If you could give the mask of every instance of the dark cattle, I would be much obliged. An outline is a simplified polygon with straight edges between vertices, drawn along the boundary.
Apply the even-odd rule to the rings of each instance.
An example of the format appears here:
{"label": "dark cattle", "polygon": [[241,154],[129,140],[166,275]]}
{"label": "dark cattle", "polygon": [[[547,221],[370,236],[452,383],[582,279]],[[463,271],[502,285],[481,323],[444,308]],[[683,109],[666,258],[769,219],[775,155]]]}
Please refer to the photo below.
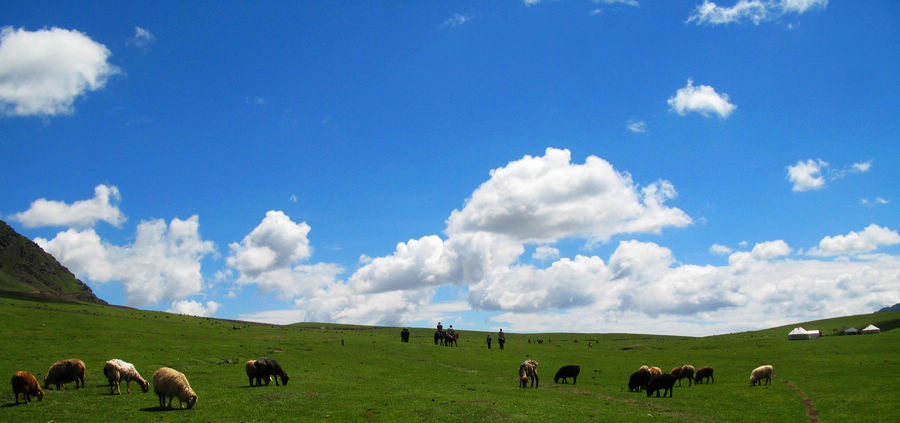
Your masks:
{"label": "dark cattle", "polygon": [[714,383],[714,375],[713,377],[714,369],[708,366],[697,370],[695,377],[695,384],[699,384],[702,382],[706,383],[710,382]]}
{"label": "dark cattle", "polygon": [[13,390],[16,398],[16,405],[19,401],[19,394],[22,393],[26,404],[30,401],[30,396],[37,396],[38,400],[41,401],[44,395],[44,393],[33,375],[25,371],[17,371],[13,376],[11,381]]}
{"label": "dark cattle", "polygon": [[664,390],[662,397],[665,397],[667,393],[669,397],[672,397],[673,392],[673,388],[675,381],[675,377],[670,374],[662,374],[651,379],[646,390],[647,397],[650,397],[655,391],[656,397],[660,397],[660,391]]}
{"label": "dark cattle", "polygon": [[646,389],[648,384],[651,377],[651,373],[647,370],[640,370],[633,373],[630,377],[628,385],[629,391],[634,392],[639,392],[644,389]]}
{"label": "dark cattle", "polygon": [[580,366],[576,365],[568,365],[560,368],[554,377],[554,382],[558,384],[561,378],[563,383],[567,383],[567,378],[573,378],[573,386],[577,381],[577,377],[580,372]]}
{"label": "dark cattle", "polygon": [[265,385],[269,386],[270,376],[275,376],[275,382],[278,386],[278,379],[280,376],[282,386],[288,384],[289,377],[287,373],[283,370],[277,361],[267,358],[261,358],[255,361],[256,372],[256,382],[257,386],[261,385],[261,381],[265,381]]}

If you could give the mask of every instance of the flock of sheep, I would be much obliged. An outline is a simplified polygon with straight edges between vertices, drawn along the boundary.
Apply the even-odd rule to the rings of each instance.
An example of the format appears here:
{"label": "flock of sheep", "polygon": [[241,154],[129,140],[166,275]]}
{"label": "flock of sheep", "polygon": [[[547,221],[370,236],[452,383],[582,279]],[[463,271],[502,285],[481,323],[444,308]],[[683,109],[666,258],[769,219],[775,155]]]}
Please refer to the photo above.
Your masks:
{"label": "flock of sheep", "polygon": [[[714,368],[707,366],[695,371],[694,366],[686,364],[672,369],[670,373],[666,374],[658,367],[642,366],[630,376],[628,384],[629,391],[638,392],[645,390],[648,397],[655,393],[658,398],[661,391],[664,398],[667,394],[671,398],[676,380],[681,387],[681,379],[688,379],[689,385],[714,382]],[[751,386],[766,384],[771,384],[771,379],[774,374],[774,369],[772,365],[762,365],[753,370],[750,377]]]}
{"label": "flock of sheep", "polygon": [[[153,372],[153,381],[154,393],[158,396],[160,408],[171,408],[172,400],[177,397],[180,402],[180,408],[192,408],[198,399],[184,374],[171,368],[163,367]],[[76,389],[85,387],[85,378],[86,368],[84,362],[78,359],[67,359],[58,361],[50,366],[44,379],[43,388],[48,390],[53,384],[58,391],[63,384],[74,382]],[[119,359],[111,359],[104,364],[104,373],[110,384],[110,394],[121,394],[120,384],[123,380],[126,384],[126,392],[130,394],[130,382],[135,381],[144,393],[149,391],[149,382],[143,378],[132,364]],[[247,361],[246,372],[252,386],[261,386],[263,381],[267,386],[273,378],[278,386],[279,377],[282,385],[286,385],[289,379],[288,375],[275,360],[267,358]],[[17,405],[19,401],[19,394],[23,394],[25,403],[30,402],[32,395],[40,401],[44,398],[44,393],[35,376],[26,371],[17,371],[12,378],[12,385]]]}

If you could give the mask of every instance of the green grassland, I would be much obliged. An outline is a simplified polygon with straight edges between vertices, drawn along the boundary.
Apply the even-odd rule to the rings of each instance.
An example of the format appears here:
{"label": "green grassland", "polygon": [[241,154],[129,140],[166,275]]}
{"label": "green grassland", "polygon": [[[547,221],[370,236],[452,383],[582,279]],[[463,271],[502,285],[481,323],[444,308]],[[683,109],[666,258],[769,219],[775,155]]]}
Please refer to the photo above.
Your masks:
{"label": "green grassland", "polygon": [[[39,302],[0,297],[0,373],[10,377],[16,370],[26,370],[41,378],[51,363],[64,358],[81,358],[87,365],[87,389],[75,389],[72,383],[61,390],[47,389],[44,401],[15,405],[11,385],[0,391],[0,421],[194,421],[198,422],[305,421],[655,421],[688,422],[894,422],[900,411],[896,374],[900,374],[900,331],[886,330],[880,335],[828,336],[812,341],[786,341],[787,327],[702,338],[629,334],[508,334],[505,348],[486,349],[484,332],[462,331],[458,348],[433,346],[433,329],[411,328],[411,343],[401,344],[398,329],[310,323],[276,326],[191,317],[116,307],[52,302]],[[154,393],[143,393],[132,383],[132,393],[112,397],[102,373],[103,363],[112,357],[130,361],[148,380],[158,367],[169,366],[185,373],[200,399],[192,410],[160,410]],[[647,398],[644,393],[627,392],[627,377],[642,364],[668,369],[684,364],[715,367],[715,384],[676,387],[672,398]],[[292,378],[287,386],[249,387],[243,362],[265,356],[278,360]],[[872,323],[890,330],[900,324],[900,311],[825,320],[800,324],[828,335],[844,326],[862,327]],[[529,357],[539,362],[540,388],[536,390],[517,387],[517,365]],[[763,363],[774,364],[776,376],[771,386],[749,387],[749,371]],[[553,376],[558,367],[575,363],[582,367],[577,384],[554,384]],[[527,341],[543,338],[543,345]]]}

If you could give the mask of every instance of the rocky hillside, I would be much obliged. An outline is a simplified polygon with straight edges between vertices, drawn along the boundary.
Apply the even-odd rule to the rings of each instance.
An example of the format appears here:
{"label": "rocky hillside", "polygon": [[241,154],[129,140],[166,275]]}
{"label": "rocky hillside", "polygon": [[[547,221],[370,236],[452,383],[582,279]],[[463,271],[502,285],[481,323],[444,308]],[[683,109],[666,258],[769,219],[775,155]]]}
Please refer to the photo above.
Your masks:
{"label": "rocky hillside", "polygon": [[108,304],[96,297],[90,288],[79,280],[53,257],[27,238],[19,234],[2,220],[0,220],[0,293],[11,295],[32,296],[77,301],[99,304]]}

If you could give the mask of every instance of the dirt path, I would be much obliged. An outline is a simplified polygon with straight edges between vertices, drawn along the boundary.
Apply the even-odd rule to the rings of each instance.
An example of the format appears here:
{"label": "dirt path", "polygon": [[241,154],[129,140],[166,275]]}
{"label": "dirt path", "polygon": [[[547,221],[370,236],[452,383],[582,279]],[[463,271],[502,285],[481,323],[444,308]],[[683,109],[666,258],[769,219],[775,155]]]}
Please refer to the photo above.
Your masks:
{"label": "dirt path", "polygon": [[786,380],[782,379],[783,384],[784,383],[798,394],[801,398],[804,405],[806,409],[807,415],[809,419],[809,423],[819,423],[818,414],[820,413],[816,410],[811,401],[806,394],[791,382]]}

